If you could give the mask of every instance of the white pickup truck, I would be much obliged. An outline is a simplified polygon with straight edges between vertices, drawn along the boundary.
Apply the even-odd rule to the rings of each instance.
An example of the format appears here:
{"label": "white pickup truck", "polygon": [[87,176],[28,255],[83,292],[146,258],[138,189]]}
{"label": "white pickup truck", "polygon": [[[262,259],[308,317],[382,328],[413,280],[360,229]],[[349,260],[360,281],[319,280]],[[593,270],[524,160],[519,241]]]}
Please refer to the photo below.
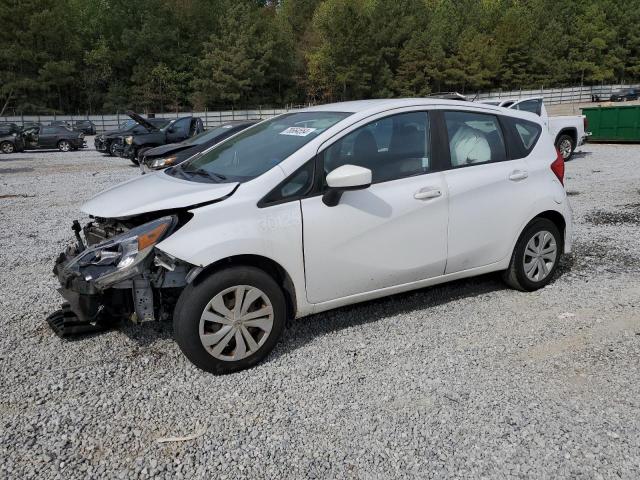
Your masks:
{"label": "white pickup truck", "polygon": [[588,126],[586,117],[583,115],[567,116],[557,116],[549,117],[543,102],[543,97],[512,98],[488,99],[478,101],[481,103],[493,105],[532,112],[540,116],[552,137],[556,146],[565,160],[569,160],[573,154],[577,146],[583,145],[590,134],[586,131]]}

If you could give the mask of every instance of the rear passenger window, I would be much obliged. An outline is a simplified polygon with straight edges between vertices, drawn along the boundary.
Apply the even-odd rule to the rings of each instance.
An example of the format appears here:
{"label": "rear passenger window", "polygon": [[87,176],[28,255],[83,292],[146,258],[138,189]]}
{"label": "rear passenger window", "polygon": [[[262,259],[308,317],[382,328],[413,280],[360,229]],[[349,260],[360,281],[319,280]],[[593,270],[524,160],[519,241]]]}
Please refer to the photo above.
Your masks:
{"label": "rear passenger window", "polygon": [[496,116],[469,112],[444,112],[448,135],[451,163],[454,168],[471,165],[502,161],[506,160],[505,144],[499,122]]}
{"label": "rear passenger window", "polygon": [[539,124],[522,119],[510,117],[502,117],[506,130],[506,135],[510,159],[517,159],[527,157],[535,146],[540,136],[542,129]]}

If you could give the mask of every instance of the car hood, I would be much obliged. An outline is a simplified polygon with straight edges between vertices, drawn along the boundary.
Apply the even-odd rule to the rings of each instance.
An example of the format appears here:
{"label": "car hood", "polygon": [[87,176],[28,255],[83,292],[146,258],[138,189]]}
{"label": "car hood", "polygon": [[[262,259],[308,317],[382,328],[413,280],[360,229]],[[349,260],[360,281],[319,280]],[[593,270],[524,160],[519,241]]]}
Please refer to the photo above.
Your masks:
{"label": "car hood", "polygon": [[167,154],[172,153],[178,152],[193,146],[180,141],[179,143],[173,143],[155,147],[145,151],[145,156],[149,158],[163,156]]}
{"label": "car hood", "polygon": [[136,113],[132,111],[127,111],[126,114],[135,121],[139,124],[143,126],[148,130],[151,132],[159,131],[160,129],[156,126],[149,122],[147,120]]}
{"label": "car hood", "polygon": [[149,212],[178,209],[219,200],[233,193],[239,183],[206,183],[194,182],[176,178],[169,175],[164,171],[140,176],[110,188],[98,194],[81,207],[82,211],[92,216],[104,218],[125,218]]}

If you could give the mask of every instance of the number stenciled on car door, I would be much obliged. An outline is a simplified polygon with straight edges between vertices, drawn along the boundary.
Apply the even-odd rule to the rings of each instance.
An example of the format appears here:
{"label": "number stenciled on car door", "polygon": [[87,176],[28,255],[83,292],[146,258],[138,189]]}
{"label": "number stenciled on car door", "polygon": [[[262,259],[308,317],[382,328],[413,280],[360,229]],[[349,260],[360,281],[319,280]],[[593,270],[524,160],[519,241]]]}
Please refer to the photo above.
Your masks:
{"label": "number stenciled on car door", "polygon": [[513,239],[528,210],[528,169],[524,158],[513,158],[512,152],[507,149],[501,122],[496,115],[464,111],[445,111],[444,115],[450,154],[450,167],[444,173],[449,193],[449,228],[447,274],[492,264],[510,255]]}
{"label": "number stenciled on car door", "polygon": [[371,170],[372,183],[368,188],[344,192],[336,206],[327,206],[319,195],[301,199],[303,218],[303,235],[307,297],[310,302],[319,303],[443,275],[446,261],[447,207],[445,186],[442,172],[434,172],[429,115],[426,111],[409,111],[364,122],[351,128],[346,134],[321,146],[318,155],[317,171],[321,178],[319,190],[327,192],[326,175],[345,165],[353,165]]}

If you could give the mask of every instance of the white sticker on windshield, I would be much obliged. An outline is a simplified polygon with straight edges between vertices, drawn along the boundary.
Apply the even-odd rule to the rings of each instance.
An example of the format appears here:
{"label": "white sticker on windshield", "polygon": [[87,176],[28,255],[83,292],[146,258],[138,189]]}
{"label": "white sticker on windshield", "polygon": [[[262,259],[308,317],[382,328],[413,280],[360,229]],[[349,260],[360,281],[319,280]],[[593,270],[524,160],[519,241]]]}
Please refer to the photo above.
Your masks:
{"label": "white sticker on windshield", "polygon": [[316,128],[293,127],[290,127],[279,133],[282,135],[300,136],[304,137],[317,130]]}

